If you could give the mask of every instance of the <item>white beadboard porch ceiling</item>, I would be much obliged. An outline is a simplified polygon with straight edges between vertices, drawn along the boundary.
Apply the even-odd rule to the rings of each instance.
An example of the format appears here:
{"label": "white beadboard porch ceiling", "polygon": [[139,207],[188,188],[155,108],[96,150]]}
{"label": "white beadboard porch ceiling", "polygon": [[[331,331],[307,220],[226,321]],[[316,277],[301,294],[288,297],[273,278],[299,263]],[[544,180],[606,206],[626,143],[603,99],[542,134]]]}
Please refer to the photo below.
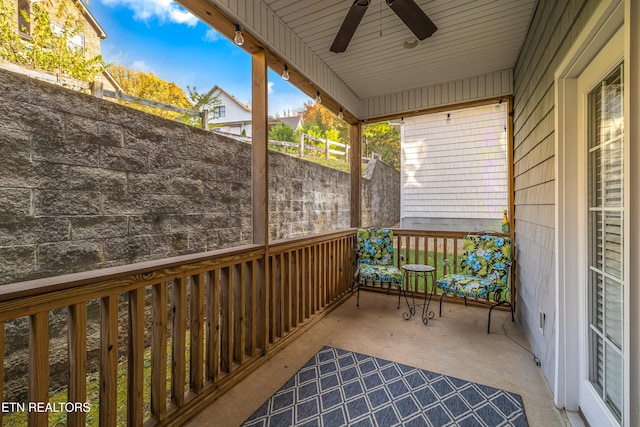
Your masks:
{"label": "white beadboard porch ceiling", "polygon": [[416,40],[413,34],[387,5],[385,0],[372,0],[345,53],[332,53],[329,48],[354,0],[262,0],[289,29],[294,33],[361,99],[382,95],[512,68],[522,46],[537,0],[415,0],[439,29],[433,36],[422,41],[417,48],[405,49],[402,44],[408,40]]}
{"label": "white beadboard porch ceiling", "polygon": [[512,94],[513,86],[512,71],[523,43],[538,0],[414,0],[438,27],[436,32],[413,49],[403,47],[404,41],[417,41],[413,34],[387,5],[385,0],[372,0],[346,51],[342,53],[330,52],[330,46],[354,0],[175,0],[228,38],[233,38],[236,23],[240,25],[245,35],[244,49],[250,52],[266,49],[268,65],[280,74],[286,64],[292,72],[291,82],[311,96],[321,90],[324,105],[335,113],[343,107],[348,122],[413,114],[464,102],[479,102]]}

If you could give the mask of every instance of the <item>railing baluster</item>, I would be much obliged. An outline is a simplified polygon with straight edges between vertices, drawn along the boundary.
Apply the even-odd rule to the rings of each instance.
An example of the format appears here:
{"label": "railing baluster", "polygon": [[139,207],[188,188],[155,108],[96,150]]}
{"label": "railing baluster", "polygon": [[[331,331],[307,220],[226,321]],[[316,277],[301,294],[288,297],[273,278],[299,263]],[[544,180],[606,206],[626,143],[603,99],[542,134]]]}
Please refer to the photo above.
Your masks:
{"label": "railing baluster", "polygon": [[185,399],[185,387],[186,351],[185,334],[186,336],[186,313],[187,309],[186,292],[186,278],[183,277],[174,279],[172,293],[172,312],[173,316],[172,329],[172,338],[171,401],[179,407],[183,406]]}
{"label": "railing baluster", "polygon": [[269,314],[271,322],[270,327],[269,335],[271,344],[275,342],[277,336],[278,318],[278,314],[277,281],[277,277],[276,273],[277,265],[277,255],[273,255],[269,257],[270,267],[270,273],[271,277],[269,289],[270,291],[270,297]]}
{"label": "railing baluster", "polygon": [[457,273],[458,258],[458,247],[457,249],[458,243],[458,238],[454,239],[454,258],[452,263],[453,265],[453,272],[456,273]]}
{"label": "railing baluster", "polygon": [[[68,349],[69,357],[69,378],[68,401],[83,403],[87,401],[86,390],[87,383],[86,374],[86,338],[87,314],[86,303],[75,304],[69,307]],[[67,414],[68,425],[72,427],[80,427],[86,425],[86,413],[83,411],[72,411]]]}
{"label": "railing baluster", "polygon": [[130,426],[138,426],[142,424],[143,418],[143,407],[144,403],[143,398],[144,376],[144,307],[145,303],[144,294],[144,288],[139,288],[128,292],[129,306],[129,314],[128,331],[129,335],[128,356],[128,377],[127,400],[127,424]]}
{"label": "railing baluster", "polygon": [[164,420],[167,411],[166,398],[167,330],[167,283],[163,282],[152,286],[152,329],[151,372],[151,416],[158,421]]}
{"label": "railing baluster", "polygon": [[101,298],[101,337],[100,380],[99,403],[99,426],[115,426],[117,423],[117,372],[118,344],[117,337],[118,331],[117,326],[118,316],[117,295],[112,295]]}
{"label": "railing baluster", "polygon": [[207,336],[206,340],[207,344],[207,379],[215,384],[219,377],[220,337],[220,301],[221,297],[220,270],[216,269],[210,272],[209,291],[207,297]]}
{"label": "railing baluster", "polygon": [[190,349],[190,390],[196,394],[201,392],[203,387],[203,356],[204,338],[203,334],[204,316],[204,272],[197,275],[192,276],[191,289],[191,296]]}
{"label": "railing baluster", "polygon": [[319,305],[319,292],[320,274],[318,258],[318,246],[313,244],[310,248],[311,274],[312,294],[312,300],[311,313],[312,315],[316,313],[318,309]]}
{"label": "railing baluster", "polygon": [[234,292],[235,279],[236,275],[234,266],[231,266],[227,269],[228,273],[228,279],[226,285],[227,290],[226,295],[226,324],[225,322],[226,330],[226,348],[222,351],[226,351],[227,367],[227,372],[230,373],[234,370],[234,338],[235,334],[234,325],[234,314],[233,306],[235,297]]}
{"label": "railing baluster", "polygon": [[290,254],[288,252],[280,254],[280,261],[281,293],[282,315],[282,335],[284,335],[291,330],[291,293],[290,260]]}
{"label": "railing baluster", "polygon": [[[49,335],[48,312],[44,311],[30,316],[29,358],[29,401],[32,402],[44,403],[48,402],[49,374]],[[28,422],[30,426],[46,426],[48,422],[48,416],[47,412],[33,411],[29,411],[28,416]]]}
{"label": "railing baluster", "polygon": [[256,260],[252,260],[250,270],[250,310],[251,316],[250,331],[251,335],[250,346],[250,356],[254,356],[257,354],[258,340],[258,294],[257,285],[258,263]]}
{"label": "railing baluster", "polygon": [[309,260],[310,260],[308,247],[302,247],[301,250],[301,275],[302,277],[301,286],[303,294],[301,295],[302,303],[302,319],[306,321],[310,316],[310,309],[311,305],[312,295],[310,284],[311,284],[310,275],[311,270],[310,269]]}
{"label": "railing baluster", "polygon": [[233,287],[234,291],[234,336],[234,361],[241,365],[245,358],[245,317],[246,313],[245,300],[245,274],[243,264],[237,264],[231,267],[235,271]]}

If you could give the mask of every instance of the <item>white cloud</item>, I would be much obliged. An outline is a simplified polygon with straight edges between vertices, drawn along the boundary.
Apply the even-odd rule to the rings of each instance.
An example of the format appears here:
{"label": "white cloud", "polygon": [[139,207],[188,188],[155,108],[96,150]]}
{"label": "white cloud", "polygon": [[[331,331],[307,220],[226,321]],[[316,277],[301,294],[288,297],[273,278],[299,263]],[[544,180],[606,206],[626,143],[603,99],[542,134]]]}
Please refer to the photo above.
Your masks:
{"label": "white cloud", "polygon": [[141,60],[137,60],[139,61],[134,61],[131,66],[131,69],[138,72],[143,72],[147,73],[151,72],[151,68],[143,61]]}
{"label": "white cloud", "polygon": [[213,29],[208,29],[203,37],[203,41],[212,43],[222,39],[222,36],[218,32]]}
{"label": "white cloud", "polygon": [[134,12],[134,19],[144,21],[154,18],[164,21],[181,24],[185,24],[189,26],[194,26],[198,23],[198,19],[193,15],[181,7],[172,0],[101,0],[104,5],[111,6],[125,6]]}
{"label": "white cloud", "polygon": [[274,82],[268,82],[268,94],[272,94],[274,92],[273,88],[274,84]]}

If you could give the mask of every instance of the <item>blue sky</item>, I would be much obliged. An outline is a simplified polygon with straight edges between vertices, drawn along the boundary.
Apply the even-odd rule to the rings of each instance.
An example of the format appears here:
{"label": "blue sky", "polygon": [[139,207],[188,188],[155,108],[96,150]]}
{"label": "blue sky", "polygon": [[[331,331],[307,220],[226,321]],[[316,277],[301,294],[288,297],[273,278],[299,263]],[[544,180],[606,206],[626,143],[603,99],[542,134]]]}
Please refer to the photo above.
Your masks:
{"label": "blue sky", "polygon": [[[242,102],[251,103],[251,57],[247,53],[200,21],[172,0],[89,0],[88,7],[108,36],[100,46],[105,62],[120,64],[139,71],[152,72],[164,80],[175,82],[186,91],[187,86],[196,87],[199,92],[205,92],[217,84]],[[270,69],[269,76],[269,113],[282,115],[285,110],[294,113],[302,108],[304,102],[311,99]]]}

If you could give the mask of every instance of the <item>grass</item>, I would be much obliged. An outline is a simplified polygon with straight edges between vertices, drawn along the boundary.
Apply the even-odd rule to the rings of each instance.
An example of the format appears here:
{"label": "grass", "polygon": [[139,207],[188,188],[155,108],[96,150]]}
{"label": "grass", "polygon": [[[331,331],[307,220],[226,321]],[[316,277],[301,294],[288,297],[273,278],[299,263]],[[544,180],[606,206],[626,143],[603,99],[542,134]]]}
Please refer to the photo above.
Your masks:
{"label": "grass", "polygon": [[[99,391],[100,385],[99,372],[87,374],[87,399],[91,407],[86,416],[86,426],[99,426]],[[126,425],[127,411],[127,377],[128,373],[127,362],[123,361],[118,364],[117,379],[117,425]],[[150,416],[151,368],[151,348],[146,348],[144,354],[143,364],[144,368],[144,419]],[[2,423],[3,427],[28,427],[27,412],[17,412],[15,413],[3,414]],[[63,426],[67,424],[67,414],[63,412],[49,413],[49,426]],[[49,403],[64,403],[68,401],[68,392],[66,388],[50,393]],[[170,390],[171,364],[167,361],[166,388]],[[187,333],[186,342],[186,349],[187,373],[189,368],[189,337]],[[171,354],[171,343],[168,339],[167,351]]]}
{"label": "grass", "polygon": [[[438,253],[437,265],[434,265],[433,255],[434,255],[433,251],[428,251],[426,262],[425,259],[425,251],[420,249],[417,253],[413,248],[409,252],[409,256],[406,255],[406,248],[403,252],[404,260],[398,264],[401,265],[408,264],[424,264],[436,267],[435,276],[435,281],[444,276],[443,267],[443,252]],[[453,273],[454,261],[454,254],[447,254],[448,264],[448,271]],[[417,290],[424,291],[424,284],[422,280],[418,279],[418,285]],[[398,253],[397,248],[394,248],[394,259],[398,259]],[[505,299],[509,299],[508,291],[505,291],[502,297]],[[432,291],[431,282],[428,291]]]}
{"label": "grass", "polygon": [[[400,266],[406,264],[424,264],[436,267],[434,274],[436,280],[444,275],[443,270],[443,252],[438,252],[437,266],[434,262],[434,255],[433,251],[428,251],[426,254],[427,256],[425,261],[425,251],[423,250],[415,251],[415,249],[410,249],[408,256],[405,248],[402,252],[403,259],[399,264]],[[450,269],[453,266],[454,258],[453,254],[448,254],[447,256]],[[422,280],[418,280],[418,290],[423,291],[424,289],[424,284]],[[398,259],[398,252],[397,248],[394,248],[394,259]],[[431,291],[431,282],[428,290]]]}

